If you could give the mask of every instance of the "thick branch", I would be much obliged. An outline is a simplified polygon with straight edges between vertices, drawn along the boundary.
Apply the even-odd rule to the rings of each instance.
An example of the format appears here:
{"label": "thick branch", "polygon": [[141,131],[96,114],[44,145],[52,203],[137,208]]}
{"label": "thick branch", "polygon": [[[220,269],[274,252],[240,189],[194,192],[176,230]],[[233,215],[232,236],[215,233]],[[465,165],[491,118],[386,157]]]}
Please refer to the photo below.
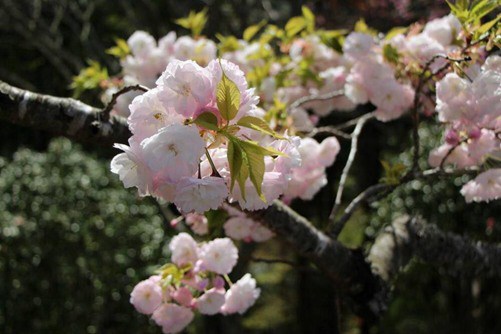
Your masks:
{"label": "thick branch", "polygon": [[102,121],[101,116],[101,111],[74,99],[68,98],[60,98],[47,95],[38,94],[11,86],[4,82],[0,81],[0,119],[12,123],[50,132],[54,134],[61,135],[80,141],[89,142],[101,145],[110,146],[114,143],[126,143],[131,134],[124,119],[119,117],[113,117],[108,121]]}
{"label": "thick branch", "polygon": [[386,291],[379,277],[372,274],[369,266],[365,261],[363,254],[359,251],[347,248],[337,241],[330,238],[312,225],[307,220],[279,201],[275,201],[272,206],[266,209],[251,213],[252,218],[257,220],[269,228],[286,241],[300,254],[308,258],[320,268],[324,273],[328,275],[335,284],[338,291],[352,302],[354,311],[368,320],[375,319],[385,310]]}
{"label": "thick branch", "polygon": [[426,262],[435,266],[443,268],[453,275],[468,274],[494,276],[501,277],[501,246],[472,240],[466,236],[462,236],[449,232],[442,232],[436,225],[430,224],[426,224],[422,221],[416,218],[411,220],[408,226],[409,236],[409,242],[414,254]]}
{"label": "thick branch", "polygon": [[468,237],[442,231],[435,224],[428,224],[421,219],[404,216],[396,220],[377,239],[370,252],[369,259],[375,271],[379,273],[384,279],[390,279],[396,274],[410,261],[412,257],[416,257],[431,265],[441,268],[453,275],[476,275],[501,277],[501,246],[472,240]]}

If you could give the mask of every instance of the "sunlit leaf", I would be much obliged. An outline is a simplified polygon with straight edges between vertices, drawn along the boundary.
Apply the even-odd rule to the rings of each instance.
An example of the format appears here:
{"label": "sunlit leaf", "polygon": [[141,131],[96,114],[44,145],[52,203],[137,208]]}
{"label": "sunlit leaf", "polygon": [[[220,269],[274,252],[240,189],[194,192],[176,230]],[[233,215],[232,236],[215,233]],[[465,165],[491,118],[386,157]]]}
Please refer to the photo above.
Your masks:
{"label": "sunlit leaf", "polygon": [[217,105],[222,117],[227,120],[231,120],[235,117],[238,112],[240,104],[241,99],[241,95],[239,90],[235,83],[228,78],[223,71],[222,78],[217,87],[216,97],[217,99]]}
{"label": "sunlit leaf", "polygon": [[250,26],[245,29],[243,34],[243,38],[245,41],[249,41],[256,35],[259,30],[267,24],[267,20],[263,20],[257,24],[253,25]]}
{"label": "sunlit leaf", "polygon": [[293,37],[306,28],[307,23],[304,17],[300,16],[296,17],[292,17],[287,23],[285,27],[286,36],[290,38]]}
{"label": "sunlit leaf", "polygon": [[192,122],[202,127],[210,130],[217,131],[218,129],[218,122],[217,118],[213,113],[209,112],[203,112]]}
{"label": "sunlit leaf", "polygon": [[260,118],[251,116],[243,116],[237,123],[237,125],[255,130],[265,134],[267,134],[276,138],[283,139],[284,137],[278,134],[270,128],[269,124],[267,122]]}

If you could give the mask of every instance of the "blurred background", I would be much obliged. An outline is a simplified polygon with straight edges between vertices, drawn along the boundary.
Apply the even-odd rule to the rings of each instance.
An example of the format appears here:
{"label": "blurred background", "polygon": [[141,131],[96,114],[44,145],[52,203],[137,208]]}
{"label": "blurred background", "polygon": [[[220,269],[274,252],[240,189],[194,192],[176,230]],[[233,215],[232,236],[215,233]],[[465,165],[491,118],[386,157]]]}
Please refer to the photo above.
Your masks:
{"label": "blurred background", "polygon": [[[159,333],[160,329],[152,325],[129,304],[129,294],[134,284],[148,276],[169,255],[165,245],[174,232],[158,204],[151,198],[139,198],[134,190],[123,188],[117,177],[109,172],[109,162],[115,152],[109,149],[53,137],[49,134],[0,122],[0,333]],[[0,6],[0,80],[25,89],[58,96],[72,96],[69,84],[90,59],[98,61],[114,75],[119,71],[118,61],[105,53],[117,37],[125,39],[136,30],[145,30],[158,38],[173,30],[182,35],[188,32],[173,23],[174,19],[187,15],[189,11],[207,7],[209,20],[204,33],[211,38],[217,33],[240,37],[245,27],[265,19],[282,27],[291,16],[300,15],[302,5],[307,5],[317,16],[317,25],[326,28],[350,28],[362,16],[370,26],[384,32],[393,26],[404,26],[448,13],[445,2],[433,0],[307,1],[264,0],[163,1],[157,0],[118,1],[92,0],[1,0]],[[340,318],[341,333],[361,333],[361,323],[344,304],[338,302],[334,289],[323,275],[278,240],[259,245],[242,244],[239,264],[235,277],[249,270],[256,277],[262,292],[257,304],[243,316],[197,318],[188,333],[330,333]],[[466,272],[459,278],[415,260],[396,278],[388,311],[379,324],[362,330],[369,333],[500,333],[501,286],[498,281]],[[340,237],[345,244],[367,250],[381,229],[402,213],[417,213],[446,230],[493,242],[501,242],[500,205],[465,204],[457,189],[468,179],[459,178],[453,182],[439,181],[429,184],[415,182],[400,188],[387,198],[370,207],[359,210]],[[366,127],[360,140],[360,150],[346,193],[347,200],[380,179],[381,171],[380,160],[406,163],[409,159],[409,120],[403,119],[383,125],[373,122]],[[336,182],[348,154],[345,148],[329,171],[330,183],[310,202],[294,201],[291,206],[321,227],[331,207]],[[420,129],[425,155],[439,139],[439,129],[425,121]],[[270,257],[286,259],[295,264],[265,263],[257,260]],[[97,95],[87,94],[82,97],[85,102],[101,107]]]}

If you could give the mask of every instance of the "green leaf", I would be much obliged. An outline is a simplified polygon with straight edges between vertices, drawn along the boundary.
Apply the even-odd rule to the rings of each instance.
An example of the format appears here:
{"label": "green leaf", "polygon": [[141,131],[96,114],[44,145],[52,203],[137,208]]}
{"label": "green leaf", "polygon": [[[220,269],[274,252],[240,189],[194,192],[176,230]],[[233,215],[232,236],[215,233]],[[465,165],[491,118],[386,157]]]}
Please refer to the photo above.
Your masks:
{"label": "green leaf", "polygon": [[278,134],[270,128],[269,124],[267,122],[260,118],[251,116],[243,116],[237,123],[237,125],[255,130],[265,134],[267,134],[276,138],[280,139],[284,139],[284,137]]}
{"label": "green leaf", "polygon": [[305,20],[305,22],[306,30],[309,32],[313,32],[315,28],[315,16],[311,10],[307,7],[306,6],[302,6],[302,13]]}
{"label": "green leaf", "polygon": [[[230,137],[228,142],[227,157],[229,164],[231,178],[230,185],[230,192],[233,191],[234,185],[236,180],[242,169],[243,160],[242,153],[240,146]],[[241,191],[244,198],[245,191],[241,187]]]}
{"label": "green leaf", "polygon": [[244,160],[247,164],[250,179],[255,188],[257,193],[261,200],[266,201],[261,188],[263,181],[265,169],[264,155],[260,149],[260,146],[249,141],[241,141],[240,144],[246,157]]}
{"label": "green leaf", "polygon": [[479,37],[480,36],[486,33],[496,25],[501,19],[501,14],[499,14],[496,18],[483,24],[476,30],[476,35],[477,33]]}
{"label": "green leaf", "polygon": [[204,28],[207,21],[207,7],[202,10],[203,11],[198,12],[190,11],[189,16],[175,20],[175,23],[179,25],[184,28],[191,30],[193,36],[196,37],[200,36],[201,33]]}
{"label": "green leaf", "polygon": [[406,33],[408,29],[407,27],[395,27],[391,29],[386,33],[385,40],[389,40],[397,35]]}
{"label": "green leaf", "polygon": [[258,23],[259,24],[252,25],[248,27],[244,30],[243,37],[244,40],[246,41],[250,41],[256,34],[259,30],[267,24],[267,20],[263,20]]}
{"label": "green leaf", "polygon": [[223,71],[222,78],[220,82],[218,83],[216,95],[217,99],[217,105],[222,117],[228,121],[232,120],[238,112],[240,104],[241,99],[241,95],[239,90],[235,83],[229,79]]}
{"label": "green leaf", "polygon": [[236,180],[238,183],[242,197],[245,201],[245,184],[247,179],[250,178],[251,182],[254,186],[259,197],[265,202],[265,198],[261,190],[261,186],[263,181],[265,169],[264,156],[274,156],[283,155],[285,154],[271,147],[262,147],[256,142],[242,140],[230,134],[226,134],[228,142],[227,158],[229,163],[231,179],[230,184],[230,191],[232,191]]}
{"label": "green leaf", "polygon": [[398,185],[400,182],[400,180],[406,170],[406,166],[400,163],[395,163],[397,164],[392,165],[388,162],[384,161],[381,161],[381,163],[385,172],[385,176],[381,179],[381,181],[389,185]]}
{"label": "green leaf", "polygon": [[106,53],[116,57],[120,59],[124,59],[126,56],[130,54],[130,50],[128,45],[126,41],[123,39],[117,39],[115,40],[116,44],[117,45],[106,50]]}
{"label": "green leaf", "polygon": [[399,60],[399,54],[397,49],[390,44],[385,44],[383,48],[383,56],[386,61],[390,63],[397,64],[398,64]]}
{"label": "green leaf", "polygon": [[481,0],[474,4],[470,12],[469,18],[468,22],[475,22],[480,19],[487,15],[492,11],[500,8],[500,5],[499,0]]}
{"label": "green leaf", "polygon": [[76,98],[80,96],[84,91],[99,88],[102,82],[109,79],[108,73],[106,68],[101,67],[100,63],[92,60],[88,60],[89,66],[81,70],[79,74],[73,77],[73,81],[70,85],[70,88],[74,90],[73,97]]}
{"label": "green leaf", "polygon": [[203,112],[192,122],[202,127],[210,130],[217,131],[219,130],[218,126],[218,122],[217,118],[213,113],[209,112]]}
{"label": "green leaf", "polygon": [[209,239],[213,239],[221,236],[222,231],[224,223],[228,220],[228,214],[226,210],[222,209],[216,210],[210,210],[204,213],[204,214],[207,219],[208,223],[209,235]]}
{"label": "green leaf", "polygon": [[356,23],[354,27],[354,31],[356,32],[369,34],[374,36],[378,34],[377,30],[371,28],[366,24],[365,20],[361,18]]}
{"label": "green leaf", "polygon": [[300,16],[296,17],[292,17],[287,23],[285,27],[286,36],[290,38],[293,37],[306,28],[307,24],[307,23],[304,17]]}
{"label": "green leaf", "polygon": [[216,34],[216,36],[220,42],[218,46],[218,47],[220,54],[222,54],[228,52],[232,52],[240,49],[241,47],[237,38],[233,36],[227,36],[227,37],[220,34]]}

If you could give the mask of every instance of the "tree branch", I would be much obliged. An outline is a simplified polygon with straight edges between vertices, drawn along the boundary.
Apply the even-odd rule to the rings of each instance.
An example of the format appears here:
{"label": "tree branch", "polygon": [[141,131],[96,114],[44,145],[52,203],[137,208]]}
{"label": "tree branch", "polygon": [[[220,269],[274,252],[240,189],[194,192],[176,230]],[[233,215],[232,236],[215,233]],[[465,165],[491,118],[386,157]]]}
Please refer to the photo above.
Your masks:
{"label": "tree branch", "polygon": [[473,240],[468,237],[442,231],[435,224],[427,224],[422,218],[403,216],[393,221],[383,234],[379,235],[371,249],[368,259],[371,263],[374,271],[386,280],[392,279],[401,269],[407,265],[412,258],[416,257],[429,264],[443,269],[452,275],[458,276],[465,275],[477,275],[501,277],[501,246]]}
{"label": "tree branch", "polygon": [[114,116],[108,121],[101,120],[101,111],[74,99],[68,98],[62,98],[39,94],[14,87],[0,80],[0,119],[12,123],[50,132],[57,135],[62,135],[80,141],[111,147],[113,143],[126,143],[131,135],[124,118]]}
{"label": "tree branch", "polygon": [[301,106],[306,103],[313,101],[319,101],[328,100],[337,97],[343,96],[344,94],[344,90],[337,90],[325,94],[319,95],[317,94],[305,96],[298,99],[291,103],[288,109],[292,110]]}
{"label": "tree branch", "polygon": [[317,229],[307,220],[279,201],[275,201],[271,206],[266,209],[248,213],[249,216],[258,221],[273,231],[292,246],[299,254],[308,258],[320,268],[334,283],[338,292],[347,297],[348,302],[356,313],[368,321],[376,320],[386,308],[387,290],[380,278],[372,273],[361,251],[349,249],[337,241],[332,239]]}
{"label": "tree branch", "polygon": [[359,118],[356,124],[356,126],[351,136],[352,137],[351,148],[349,155],[341,176],[335,200],[333,207],[329,216],[329,224],[328,229],[332,229],[332,227],[335,223],[336,214],[338,209],[341,204],[342,196],[344,189],[345,184],[347,180],[348,174],[354,161],[358,147],[358,139],[364,126],[367,121],[374,116],[370,113]]}

